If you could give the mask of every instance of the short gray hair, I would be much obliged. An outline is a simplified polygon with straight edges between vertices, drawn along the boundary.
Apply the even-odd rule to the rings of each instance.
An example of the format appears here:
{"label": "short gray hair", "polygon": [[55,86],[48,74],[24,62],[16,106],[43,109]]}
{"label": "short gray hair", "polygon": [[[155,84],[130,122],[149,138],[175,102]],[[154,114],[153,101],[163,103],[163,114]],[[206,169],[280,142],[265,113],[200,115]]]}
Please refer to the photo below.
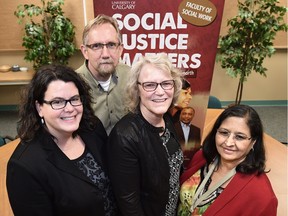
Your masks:
{"label": "short gray hair", "polygon": [[97,26],[108,23],[112,25],[115,29],[117,33],[118,37],[117,35],[120,44],[122,44],[122,37],[117,20],[112,17],[103,14],[99,14],[97,17],[92,20],[91,19],[85,27],[83,31],[82,38],[82,43],[85,45],[87,45],[88,37],[88,35],[91,29],[92,29],[96,26]]}
{"label": "short gray hair", "polygon": [[158,68],[162,69],[160,70],[170,71],[172,78],[175,82],[174,89],[174,93],[173,100],[171,104],[171,107],[177,100],[179,95],[182,88],[182,71],[173,66],[166,53],[159,53],[159,54],[142,57],[134,64],[132,66],[130,75],[126,90],[126,105],[129,111],[134,112],[136,112],[139,107],[140,101],[140,94],[138,86],[138,80],[140,73],[140,72],[144,65],[148,64],[152,64]]}

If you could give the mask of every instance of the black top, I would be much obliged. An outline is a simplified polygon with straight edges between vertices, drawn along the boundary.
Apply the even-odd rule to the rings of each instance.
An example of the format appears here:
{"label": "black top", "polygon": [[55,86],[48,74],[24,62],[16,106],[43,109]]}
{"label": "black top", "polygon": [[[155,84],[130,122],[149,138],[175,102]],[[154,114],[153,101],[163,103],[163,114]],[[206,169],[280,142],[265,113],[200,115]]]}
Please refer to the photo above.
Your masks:
{"label": "black top", "polygon": [[[105,216],[104,205],[104,197],[99,191],[98,186],[89,178],[61,151],[48,133],[42,130],[35,139],[28,143],[20,143],[15,150],[8,163],[7,172],[7,186],[10,203],[13,211],[16,216],[38,215],[45,216],[89,216],[94,215],[101,216]],[[105,148],[107,137],[106,132],[100,120],[93,131],[89,130],[79,132],[79,135],[93,156],[98,165],[107,173],[106,164]]]}
{"label": "black top", "polygon": [[108,157],[109,173],[115,195],[122,214],[126,216],[150,216],[175,215],[176,211],[176,206],[179,193],[179,178],[181,167],[183,160],[183,155],[179,144],[176,139],[174,127],[170,116],[164,114],[165,128],[169,133],[169,140],[165,132],[163,137],[159,136],[160,129],[153,126],[145,120],[141,114],[135,114],[129,113],[120,120],[115,126],[109,135],[108,148]]}
{"label": "black top", "polygon": [[114,198],[110,181],[107,175],[102,168],[97,162],[94,158],[90,151],[86,147],[85,150],[83,154],[78,158],[74,160],[73,160],[76,166],[89,178],[93,181],[95,185],[98,189],[99,190],[99,194],[102,194],[104,201],[104,207],[105,215],[108,216],[112,216],[116,215],[117,209],[116,207],[116,203]]}

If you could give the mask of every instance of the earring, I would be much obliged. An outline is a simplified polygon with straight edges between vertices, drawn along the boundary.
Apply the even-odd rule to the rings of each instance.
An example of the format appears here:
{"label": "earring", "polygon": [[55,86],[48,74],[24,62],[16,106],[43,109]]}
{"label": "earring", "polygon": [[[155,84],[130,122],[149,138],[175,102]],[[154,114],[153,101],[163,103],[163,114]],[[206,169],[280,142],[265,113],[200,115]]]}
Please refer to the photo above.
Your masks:
{"label": "earring", "polygon": [[41,122],[43,126],[45,123],[44,119],[45,118],[41,117]]}

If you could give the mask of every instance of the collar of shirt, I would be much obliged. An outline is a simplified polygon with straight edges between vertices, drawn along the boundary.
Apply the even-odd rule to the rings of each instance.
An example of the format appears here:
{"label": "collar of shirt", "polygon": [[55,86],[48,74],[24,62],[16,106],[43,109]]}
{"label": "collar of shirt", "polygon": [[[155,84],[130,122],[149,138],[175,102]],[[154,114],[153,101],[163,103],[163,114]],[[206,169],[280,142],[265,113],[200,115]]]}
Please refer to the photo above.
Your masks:
{"label": "collar of shirt", "polygon": [[187,124],[186,124],[181,121],[180,122],[181,126],[185,128],[190,128],[191,123]]}

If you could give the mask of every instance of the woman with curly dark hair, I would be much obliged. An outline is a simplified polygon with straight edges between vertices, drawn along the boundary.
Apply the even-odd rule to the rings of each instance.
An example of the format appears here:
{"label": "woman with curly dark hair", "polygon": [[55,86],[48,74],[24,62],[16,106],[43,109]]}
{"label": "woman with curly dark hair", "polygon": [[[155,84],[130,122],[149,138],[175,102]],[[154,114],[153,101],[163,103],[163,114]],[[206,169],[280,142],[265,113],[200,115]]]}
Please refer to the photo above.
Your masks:
{"label": "woman with curly dark hair", "polygon": [[18,135],[21,141],[8,162],[7,173],[7,189],[12,209],[15,215],[54,215],[70,215],[116,215],[116,208],[105,166],[105,147],[107,140],[107,134],[101,122],[93,113],[91,106],[90,86],[72,69],[64,66],[49,65],[43,67],[38,70],[22,95],[22,101],[20,105],[20,118],[18,128]]}
{"label": "woman with curly dark hair", "polygon": [[266,173],[265,168],[265,152],[263,138],[263,127],[258,114],[252,107],[245,105],[236,105],[228,108],[223,111],[216,121],[211,131],[204,141],[202,150],[199,150],[194,156],[188,169],[181,175],[181,181],[180,204],[178,210],[178,216],[195,215],[231,215],[244,216],[249,215],[258,216],[263,215],[276,216],[278,202]]}

